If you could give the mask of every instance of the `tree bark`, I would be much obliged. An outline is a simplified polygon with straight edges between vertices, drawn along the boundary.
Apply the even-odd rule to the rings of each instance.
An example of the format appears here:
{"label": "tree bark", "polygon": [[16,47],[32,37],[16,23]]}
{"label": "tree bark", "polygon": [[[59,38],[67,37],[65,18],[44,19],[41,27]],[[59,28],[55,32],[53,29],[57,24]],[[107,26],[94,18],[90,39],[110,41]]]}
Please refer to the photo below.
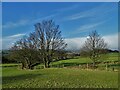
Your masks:
{"label": "tree bark", "polygon": [[45,57],[44,60],[44,68],[47,68],[47,62]]}

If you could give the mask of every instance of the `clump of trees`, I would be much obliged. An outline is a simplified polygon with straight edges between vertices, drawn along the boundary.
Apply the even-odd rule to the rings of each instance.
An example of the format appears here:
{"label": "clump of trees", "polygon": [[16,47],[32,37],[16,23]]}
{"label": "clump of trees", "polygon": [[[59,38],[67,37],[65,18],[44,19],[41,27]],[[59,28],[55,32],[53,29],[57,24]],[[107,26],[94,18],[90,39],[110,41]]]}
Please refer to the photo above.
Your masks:
{"label": "clump of trees", "polygon": [[57,25],[52,21],[54,20],[46,20],[45,22],[45,20],[40,23],[35,24],[34,27],[35,25],[35,30],[34,32],[29,34],[29,36],[26,36],[21,39],[15,43],[13,47],[11,48],[12,52],[10,56],[14,59],[17,60],[22,63],[22,69],[24,68],[31,69],[36,65],[40,63],[44,63],[44,67],[47,68],[51,67],[50,66],[50,62],[52,62],[55,56],[58,52],[56,51],[62,52],[64,51],[67,45],[64,41],[64,40],[61,35],[61,31],[59,29],[59,25]]}
{"label": "clump of trees", "polygon": [[[11,54],[10,52],[9,58],[12,60],[16,60],[16,61],[21,63],[22,69],[26,68],[27,69],[33,69],[33,67],[41,63],[43,63],[45,68],[49,68],[51,62],[57,60],[66,59],[69,57],[73,58],[76,55],[69,53],[68,54],[66,50],[65,52],[65,49],[67,45],[64,41],[64,40],[61,35],[61,31],[59,29],[59,25],[56,25],[53,21],[53,20],[45,20],[43,21],[35,24],[35,31],[27,36],[25,36],[21,39],[14,43],[14,44],[11,49]],[[89,37],[85,42],[82,48],[81,47],[80,55],[83,56],[89,57],[93,62],[93,67],[95,67],[96,62],[102,58],[103,58],[103,55],[107,54],[108,49],[107,48],[107,44],[104,40],[96,31],[92,31],[89,35]]]}
{"label": "clump of trees", "polygon": [[92,31],[89,35],[89,36],[85,42],[82,48],[81,47],[80,55],[83,56],[89,57],[93,62],[93,67],[95,67],[96,62],[102,58],[103,60],[103,55],[107,54],[107,44],[104,40],[97,32],[98,31]]}
{"label": "clump of trees", "polygon": [[10,50],[4,50],[0,52],[0,55],[1,63],[16,63],[16,61],[9,58],[9,56]]}

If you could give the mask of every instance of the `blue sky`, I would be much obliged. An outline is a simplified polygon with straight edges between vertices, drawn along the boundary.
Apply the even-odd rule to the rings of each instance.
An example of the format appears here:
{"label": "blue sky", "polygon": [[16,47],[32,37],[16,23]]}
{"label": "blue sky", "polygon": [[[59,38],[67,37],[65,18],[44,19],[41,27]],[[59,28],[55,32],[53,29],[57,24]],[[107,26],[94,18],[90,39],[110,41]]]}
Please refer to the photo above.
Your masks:
{"label": "blue sky", "polygon": [[[56,24],[60,25],[60,29],[62,32],[62,36],[67,40],[65,41],[69,44],[68,48],[73,48],[75,47],[80,48],[80,43],[83,42],[84,42],[85,38],[92,30],[95,30],[105,38],[108,43],[109,41],[109,47],[112,49],[117,49],[118,45],[117,47],[118,39],[117,40],[118,29],[118,3],[116,2],[112,3],[108,2],[75,2],[77,3],[69,2],[63,2],[59,3],[51,2],[43,2],[35,3],[31,2],[7,3],[3,2],[5,3],[2,3],[2,27],[3,49],[5,49],[9,48],[12,44],[14,42],[19,39],[26,34],[30,34],[29,33],[34,31],[34,24],[43,20],[52,19],[54,20]],[[112,37],[113,41],[110,40]],[[114,39],[116,39],[116,43],[115,41]],[[78,40],[80,40],[79,42],[78,44]],[[112,45],[115,44],[117,45]]]}

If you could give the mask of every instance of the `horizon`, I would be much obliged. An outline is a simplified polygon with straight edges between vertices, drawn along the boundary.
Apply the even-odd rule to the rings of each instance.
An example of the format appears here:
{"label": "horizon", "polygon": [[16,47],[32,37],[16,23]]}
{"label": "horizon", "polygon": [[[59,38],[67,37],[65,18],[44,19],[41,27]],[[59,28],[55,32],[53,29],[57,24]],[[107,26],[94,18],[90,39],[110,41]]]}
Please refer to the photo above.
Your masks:
{"label": "horizon", "polygon": [[56,25],[60,25],[60,29],[62,32],[62,37],[64,38],[68,45],[67,49],[73,49],[73,48],[77,50],[81,48],[82,45],[91,31],[96,30],[105,40],[108,44],[109,45],[109,49],[118,50],[118,33],[119,35],[118,28],[118,3],[116,2],[76,2],[78,3],[70,2],[61,2],[63,3],[52,2],[48,3],[42,2],[37,3],[33,2],[28,2],[16,3],[10,2],[12,3],[5,3],[5,1],[2,5],[3,12],[2,13],[3,18],[2,29],[2,39],[0,39],[0,40],[2,43],[2,49],[7,49],[12,46],[13,43],[21,38],[25,35],[28,35],[29,33],[34,31],[34,24],[43,20],[53,19],[54,20]]}

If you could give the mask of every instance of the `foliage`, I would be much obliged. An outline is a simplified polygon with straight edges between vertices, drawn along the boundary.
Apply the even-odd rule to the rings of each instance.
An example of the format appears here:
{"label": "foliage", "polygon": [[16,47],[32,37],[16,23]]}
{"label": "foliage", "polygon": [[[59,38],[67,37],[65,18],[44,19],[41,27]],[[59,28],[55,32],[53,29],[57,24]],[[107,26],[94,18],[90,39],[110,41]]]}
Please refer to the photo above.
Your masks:
{"label": "foliage", "polygon": [[2,63],[18,63],[16,61],[11,58],[10,57],[10,53],[7,53],[7,54],[3,52],[0,56],[0,59],[2,59]]}
{"label": "foliage", "polygon": [[18,62],[16,63],[21,63],[22,64],[21,68],[24,69],[24,68],[28,69],[32,69],[34,66],[35,65],[41,63],[40,60],[40,56],[38,52],[38,51],[31,49],[23,48],[25,49],[15,50],[11,51],[10,56],[9,54],[9,59],[13,59],[14,60]]}

